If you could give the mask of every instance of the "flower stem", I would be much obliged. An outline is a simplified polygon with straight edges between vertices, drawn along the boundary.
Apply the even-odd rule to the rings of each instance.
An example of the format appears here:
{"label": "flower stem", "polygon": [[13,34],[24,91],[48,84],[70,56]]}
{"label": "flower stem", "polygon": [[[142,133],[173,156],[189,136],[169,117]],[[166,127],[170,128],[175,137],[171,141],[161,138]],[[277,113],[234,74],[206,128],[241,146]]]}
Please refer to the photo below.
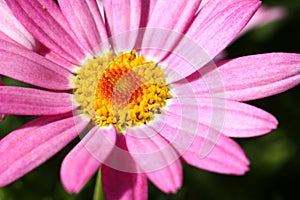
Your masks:
{"label": "flower stem", "polygon": [[93,200],[105,200],[104,194],[102,186],[101,175],[101,169],[99,169],[97,176],[95,187],[94,192]]}

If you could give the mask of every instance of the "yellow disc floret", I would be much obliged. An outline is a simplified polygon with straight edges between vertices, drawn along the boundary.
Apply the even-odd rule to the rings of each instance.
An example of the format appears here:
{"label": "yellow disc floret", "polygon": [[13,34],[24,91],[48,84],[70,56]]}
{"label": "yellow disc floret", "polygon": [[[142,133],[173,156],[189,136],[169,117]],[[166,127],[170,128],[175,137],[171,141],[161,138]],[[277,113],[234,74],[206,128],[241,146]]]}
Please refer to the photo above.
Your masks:
{"label": "yellow disc floret", "polygon": [[166,104],[166,100],[172,97],[171,96],[165,80],[164,71],[152,61],[146,61],[143,56],[138,56],[135,50],[128,53],[122,53],[115,57],[111,52],[106,55],[87,60],[87,61],[78,72],[74,82],[75,89],[74,93],[76,102],[80,105],[81,111],[90,117],[94,123],[100,126],[106,126],[113,125],[120,133],[128,127],[137,126],[141,124],[146,124],[155,118],[155,114],[160,114],[163,108]]}

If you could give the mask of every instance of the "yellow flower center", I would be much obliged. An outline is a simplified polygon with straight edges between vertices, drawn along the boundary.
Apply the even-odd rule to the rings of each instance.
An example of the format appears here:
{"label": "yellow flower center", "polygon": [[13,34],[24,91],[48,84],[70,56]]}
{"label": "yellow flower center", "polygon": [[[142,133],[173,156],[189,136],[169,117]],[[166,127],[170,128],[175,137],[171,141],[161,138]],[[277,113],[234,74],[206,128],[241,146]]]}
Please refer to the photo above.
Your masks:
{"label": "yellow flower center", "polygon": [[156,114],[160,114],[163,108],[166,104],[166,100],[171,98],[170,92],[166,82],[163,69],[161,68],[152,61],[146,61],[143,56],[138,56],[135,50],[128,53],[120,53],[117,57],[110,52],[104,55],[89,59],[87,61],[78,72],[74,82],[75,89],[74,94],[76,102],[81,106],[80,110],[91,118],[94,123],[100,126],[106,126],[113,125],[119,133],[127,129],[126,128],[148,123],[154,119]]}

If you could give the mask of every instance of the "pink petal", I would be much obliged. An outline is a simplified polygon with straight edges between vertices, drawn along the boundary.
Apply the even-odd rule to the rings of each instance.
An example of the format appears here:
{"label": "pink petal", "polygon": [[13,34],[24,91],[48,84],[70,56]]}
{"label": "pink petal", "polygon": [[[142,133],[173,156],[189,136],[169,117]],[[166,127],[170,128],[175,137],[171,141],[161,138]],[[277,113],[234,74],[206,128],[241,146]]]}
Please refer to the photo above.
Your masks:
{"label": "pink petal", "polygon": [[115,199],[122,200],[147,200],[148,192],[148,185],[146,176],[143,174],[133,173],[129,173],[116,170],[111,168],[104,165],[102,168],[102,182],[106,200],[117,200]]}
{"label": "pink petal", "polygon": [[44,0],[31,1],[23,0],[6,0],[7,4],[12,11],[15,16],[32,35],[38,40],[50,49],[59,55],[60,55],[69,61],[75,64],[80,64],[80,61],[86,57],[84,51],[78,43],[75,36],[74,36],[73,32],[69,31],[69,26],[61,12],[59,8],[54,1]]}
{"label": "pink petal", "polygon": [[33,37],[20,23],[14,16],[8,7],[4,0],[0,0],[0,11],[1,15],[0,20],[0,34],[0,39],[3,39],[7,41],[14,41],[14,42],[31,50],[37,50],[39,45],[38,43]]}
{"label": "pink petal", "polygon": [[[201,157],[201,148],[204,148],[205,140],[207,143],[207,138],[202,137],[204,136],[197,135],[194,140],[192,144],[188,149],[188,150],[183,153],[182,158],[189,164],[202,169],[214,172],[225,174],[243,175],[244,173],[248,171],[248,166],[249,162],[245,155],[243,151],[239,146],[239,145],[229,138],[225,137],[227,136],[220,135],[217,141],[209,141],[213,147],[209,153],[205,157]],[[200,126],[200,131],[207,132],[208,127],[204,126]]]}
{"label": "pink petal", "polygon": [[[160,60],[166,56],[174,47],[176,43],[182,37],[181,33],[183,33],[187,30],[195,16],[197,10],[200,4],[201,0],[197,0],[189,1],[180,0],[172,2],[172,5],[166,1],[153,1],[152,7],[149,12],[149,18],[146,26],[147,28],[144,34],[142,44],[142,53],[147,56],[157,58],[155,59]],[[152,48],[153,44],[157,44],[155,49],[150,50],[146,48]],[[167,33],[161,33],[166,32]]]}
{"label": "pink petal", "polygon": [[19,87],[11,86],[0,86],[0,113],[20,115],[53,115],[66,113],[72,111],[74,108],[72,104],[72,94],[66,93],[50,92],[36,89]]}
{"label": "pink petal", "polygon": [[285,7],[273,7],[261,6],[250,21],[242,32],[241,34],[245,33],[253,29],[260,27],[278,20],[283,18],[287,15],[287,11],[283,8]]}
{"label": "pink petal", "polygon": [[[142,1],[138,0],[130,0],[132,1],[124,0],[103,0],[104,11],[107,19],[107,23],[109,27],[111,36],[113,36],[113,47],[118,51],[131,51],[134,46],[138,35],[136,31],[128,32],[129,31],[138,29],[140,24],[142,7]],[[122,34],[119,36],[117,35]]]}
{"label": "pink petal", "polygon": [[[287,12],[285,8],[283,7],[269,7],[262,5],[251,19],[249,22],[236,38],[236,39],[240,37],[248,32],[252,30],[266,25],[270,23],[272,23],[283,18],[287,16]],[[226,52],[222,50],[213,60],[218,61],[222,60],[227,57]],[[202,3],[201,8],[209,1],[207,0],[202,0],[201,5]]]}
{"label": "pink petal", "polygon": [[[84,185],[92,176],[99,168],[111,151],[114,146],[105,143],[110,142],[115,143],[115,130],[112,126],[110,129],[100,128],[96,126],[89,132],[87,134],[72,150],[65,158],[62,164],[61,171],[61,177],[62,183],[66,189],[70,193],[78,193]],[[109,137],[110,141],[106,140],[106,137]],[[101,154],[101,161],[99,158]]]}
{"label": "pink petal", "polygon": [[67,90],[71,89],[70,82],[70,78],[72,78],[72,74],[68,71],[59,66],[52,62],[33,52],[28,50],[5,41],[0,41],[0,57],[1,63],[0,74],[24,82],[34,85],[49,89],[60,90]]}
{"label": "pink petal", "polygon": [[71,0],[73,1],[58,0],[59,4],[63,14],[66,18],[73,31],[83,46],[91,53],[99,53],[94,51],[103,41],[107,39],[107,35],[104,23],[101,16],[96,0]]}
{"label": "pink petal", "polygon": [[165,193],[176,193],[178,190],[182,185],[183,178],[182,169],[181,163],[179,159],[173,163],[166,167],[162,169],[158,169],[157,171],[149,172],[146,174],[147,176],[153,184]]}
{"label": "pink petal", "polygon": [[135,129],[131,129],[127,130],[126,137],[126,141],[127,147],[134,160],[136,161],[143,172],[147,174],[147,176],[158,188],[167,193],[171,192],[175,193],[181,186],[182,182],[182,170],[178,155],[173,148],[164,138],[151,128],[146,125],[141,125]]}
{"label": "pink petal", "polygon": [[[260,109],[253,106],[238,102],[227,100],[218,99],[202,98],[198,98],[194,103],[197,103],[197,106],[193,104],[190,98],[186,97],[188,98],[184,101],[191,102],[191,104],[181,102],[172,104],[168,106],[167,112],[171,113],[180,117],[182,112],[178,112],[180,109],[181,111],[183,106],[185,110],[190,112],[182,113],[186,121],[192,121],[197,124],[202,124],[213,128],[220,131],[227,136],[232,137],[250,137],[262,135],[267,133],[276,128],[278,123],[275,117],[268,113]],[[195,113],[197,108],[199,114]],[[191,124],[190,127],[191,130]]]}
{"label": "pink petal", "polygon": [[191,38],[197,42],[201,47],[207,51],[208,55],[212,58],[214,57],[224,49],[239,33],[242,30],[259,7],[261,2],[257,0],[236,0],[232,1],[214,0],[210,0],[200,11],[187,33],[187,36]]}
{"label": "pink petal", "polygon": [[300,54],[278,53],[271,53],[269,54],[265,54],[242,57],[226,62],[219,67],[220,74],[224,83],[226,98],[242,101],[246,101],[265,97],[277,94],[287,90],[299,84],[300,82]]}
{"label": "pink petal", "polygon": [[194,17],[199,6],[201,2],[201,0],[189,1],[180,0],[178,1],[173,1],[171,7],[168,2],[164,1],[153,1],[157,3],[155,3],[154,7],[149,15],[150,15],[147,25],[148,28],[161,28],[173,30],[181,33],[185,31],[190,24]]}
{"label": "pink petal", "polygon": [[111,35],[116,35],[129,30],[136,29],[138,28],[140,23],[141,5],[141,1],[135,0],[129,2],[125,0],[103,0],[103,4],[105,13],[107,17],[109,26],[111,33]]}
{"label": "pink petal", "polygon": [[[174,82],[191,74],[206,64],[218,54],[237,36],[247,23],[258,8],[261,3],[257,0],[237,0],[233,1],[211,0],[201,9],[199,14],[196,17],[186,34],[186,37],[191,39],[190,41],[184,40],[180,42],[173,52],[177,53],[172,54],[165,60],[166,66],[180,75],[181,76],[175,76],[168,82]],[[179,52],[179,57],[177,52]]]}
{"label": "pink petal", "polygon": [[[219,67],[217,72],[219,77],[211,77],[211,79],[216,79],[215,82],[222,80],[223,87],[215,87],[212,85],[209,87],[216,89],[213,91],[216,95],[221,94],[226,95],[226,98],[239,101],[247,101],[262,98],[283,92],[299,84],[300,82],[300,54],[284,53],[271,53],[267,54],[262,54],[242,57],[219,63],[218,62]],[[195,90],[195,96],[206,96],[210,92],[203,79],[194,75],[187,78],[191,87]]]}
{"label": "pink petal", "polygon": [[[44,162],[59,151],[71,141],[86,127],[87,123],[86,121],[81,120],[81,116],[55,116],[53,117],[43,117],[32,121],[18,129],[12,132],[0,141],[0,158],[1,162],[0,169],[0,187],[4,186],[14,181],[30,171]],[[75,121],[79,121],[79,123],[75,125]]]}
{"label": "pink petal", "polygon": [[192,104],[188,106],[184,105],[177,106],[175,104],[167,106],[163,113],[158,120],[150,124],[150,125],[154,130],[159,131],[162,136],[167,139],[170,143],[185,160],[190,164],[203,169],[220,173],[233,174],[243,174],[248,168],[248,161],[243,152],[234,142],[227,138],[220,132],[214,129],[200,123],[196,120],[190,118],[194,116],[200,116],[201,112],[197,113],[197,108]]}

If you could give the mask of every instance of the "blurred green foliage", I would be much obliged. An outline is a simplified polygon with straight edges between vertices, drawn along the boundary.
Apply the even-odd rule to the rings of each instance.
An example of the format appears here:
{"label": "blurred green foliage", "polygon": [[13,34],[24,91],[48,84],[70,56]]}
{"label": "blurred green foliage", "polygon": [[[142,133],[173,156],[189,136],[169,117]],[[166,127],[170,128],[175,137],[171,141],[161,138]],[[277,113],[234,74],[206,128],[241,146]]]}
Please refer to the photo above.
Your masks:
{"label": "blurred green foliage", "polygon": [[[184,184],[180,191],[175,195],[168,195],[161,192],[149,182],[149,199],[165,200],[169,199],[180,200],[188,199],[191,200],[201,199],[206,200],[233,200],[264,200],[268,199],[273,200],[300,199],[300,193],[299,186],[294,184],[299,182],[300,174],[300,154],[299,150],[300,146],[300,122],[299,118],[300,110],[299,102],[300,98],[300,88],[299,86],[287,92],[271,97],[260,100],[249,102],[251,104],[268,111],[276,116],[279,122],[278,129],[267,135],[260,137],[248,139],[238,139],[239,144],[243,147],[251,162],[250,171],[244,176],[229,176],[211,173],[185,165],[184,166]],[[299,0],[290,0],[286,1],[274,0],[270,0],[263,3],[272,6],[284,6],[288,11],[288,16],[283,20],[273,23],[252,31],[237,40],[227,49],[229,57],[235,57],[245,55],[269,52],[291,52],[300,53],[300,4]],[[59,175],[60,164],[67,153],[79,141],[76,140],[55,156],[39,167],[12,184],[6,187],[0,189],[0,200],[77,200],[92,199],[96,177],[90,180],[83,190],[77,195],[71,195],[64,191],[60,182]],[[13,130],[32,119],[32,117],[8,116],[4,121],[0,123],[0,139]],[[4,82],[9,85],[15,85],[22,84],[6,78]]]}

